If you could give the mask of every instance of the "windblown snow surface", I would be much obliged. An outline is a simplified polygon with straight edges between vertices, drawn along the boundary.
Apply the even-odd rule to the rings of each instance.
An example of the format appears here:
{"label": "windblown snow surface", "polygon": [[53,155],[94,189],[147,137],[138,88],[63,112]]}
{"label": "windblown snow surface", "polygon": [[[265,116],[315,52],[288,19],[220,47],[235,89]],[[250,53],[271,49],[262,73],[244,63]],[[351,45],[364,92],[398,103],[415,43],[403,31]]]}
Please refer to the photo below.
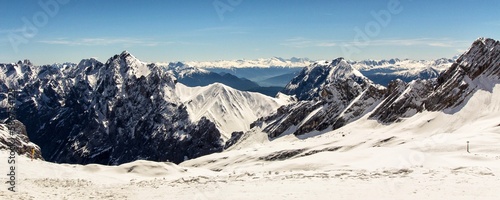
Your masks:
{"label": "windblown snow surface", "polygon": [[[289,135],[270,141],[265,134],[255,130],[255,134],[247,135],[227,151],[187,161],[178,165],[162,162],[138,161],[117,166],[56,164],[27,158],[22,156],[16,159],[16,193],[8,191],[5,183],[0,191],[0,199],[253,199],[451,199],[498,199],[500,180],[500,85],[496,84],[489,90],[480,90],[459,110],[450,110],[443,112],[425,112],[391,125],[383,125],[375,121],[363,118],[334,131],[317,136],[302,139]],[[3,173],[8,174],[7,151],[0,151]],[[470,141],[470,154],[466,150],[466,141]],[[0,180],[3,184],[9,176],[2,175]]]}

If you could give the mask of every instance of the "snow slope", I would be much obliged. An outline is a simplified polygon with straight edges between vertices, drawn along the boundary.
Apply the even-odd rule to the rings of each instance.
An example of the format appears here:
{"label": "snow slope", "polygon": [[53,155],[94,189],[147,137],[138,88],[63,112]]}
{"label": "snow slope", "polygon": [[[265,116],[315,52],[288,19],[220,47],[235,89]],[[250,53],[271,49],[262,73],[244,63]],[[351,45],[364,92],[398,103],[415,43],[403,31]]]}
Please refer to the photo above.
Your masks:
{"label": "snow slope", "polygon": [[241,131],[246,131],[250,130],[250,124],[259,118],[268,115],[277,110],[277,108],[287,103],[285,100],[272,98],[258,93],[240,91],[229,87],[219,83],[215,83],[204,87],[188,87],[180,83],[176,84],[176,94],[186,106],[191,120],[195,122],[204,117],[215,123],[221,133],[224,140],[226,140],[230,137],[232,132]]}

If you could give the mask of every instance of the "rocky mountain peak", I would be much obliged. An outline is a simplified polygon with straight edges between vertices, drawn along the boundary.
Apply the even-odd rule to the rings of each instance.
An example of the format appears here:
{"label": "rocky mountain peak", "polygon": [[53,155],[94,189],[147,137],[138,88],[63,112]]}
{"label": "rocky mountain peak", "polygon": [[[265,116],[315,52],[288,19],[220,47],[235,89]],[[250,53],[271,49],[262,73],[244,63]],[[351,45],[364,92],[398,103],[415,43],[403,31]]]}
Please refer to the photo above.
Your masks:
{"label": "rocky mountain peak", "polygon": [[87,59],[82,59],[77,66],[92,66],[100,65],[104,64],[94,58],[89,58]]}
{"label": "rocky mountain peak", "polygon": [[327,79],[331,82],[336,81],[343,81],[348,79],[352,79],[359,83],[361,83],[363,80],[368,81],[363,75],[344,59],[344,58],[340,57],[332,61],[330,65],[327,66],[330,68],[329,78]]}
{"label": "rocky mountain peak", "polygon": [[22,61],[20,60],[16,63],[21,66],[26,66],[24,65],[32,66],[33,65],[31,61],[27,59],[26,59]]}
{"label": "rocky mountain peak", "polygon": [[371,81],[365,77],[342,57],[340,57],[329,62],[315,63],[303,69],[285,88],[282,93],[289,95],[295,95],[300,100],[311,100],[317,97],[325,97],[332,94],[341,93],[339,90],[343,90],[352,87],[356,87],[360,90],[368,85]]}
{"label": "rocky mountain peak", "polygon": [[67,73],[71,73],[69,75],[73,77],[80,75],[84,74],[83,73],[88,75],[93,72],[94,72],[102,67],[104,64],[94,58],[91,58],[87,59],[83,59],[75,66],[77,67],[69,67],[65,70],[70,72]]}
{"label": "rocky mountain peak", "polygon": [[138,78],[142,76],[147,77],[151,72],[149,65],[141,61],[127,51],[124,51],[120,54],[118,54],[109,59],[106,63],[107,67],[111,69],[112,69],[114,73],[118,73],[122,75],[124,77],[130,77],[134,76]]}
{"label": "rocky mountain peak", "polygon": [[477,77],[482,74],[487,75],[500,75],[499,71],[500,69],[500,42],[496,40],[488,38],[478,38],[472,45],[463,55],[459,57],[454,65],[447,73],[458,70],[455,68],[461,68],[471,79],[475,79]]}
{"label": "rocky mountain peak", "polygon": [[432,111],[436,111],[455,107],[467,101],[474,92],[479,89],[491,90],[491,83],[496,82],[500,79],[500,42],[493,39],[485,38],[479,38],[472,44],[470,48],[453,63],[451,67],[440,75],[437,80],[437,84],[433,92],[425,102],[426,108]]}

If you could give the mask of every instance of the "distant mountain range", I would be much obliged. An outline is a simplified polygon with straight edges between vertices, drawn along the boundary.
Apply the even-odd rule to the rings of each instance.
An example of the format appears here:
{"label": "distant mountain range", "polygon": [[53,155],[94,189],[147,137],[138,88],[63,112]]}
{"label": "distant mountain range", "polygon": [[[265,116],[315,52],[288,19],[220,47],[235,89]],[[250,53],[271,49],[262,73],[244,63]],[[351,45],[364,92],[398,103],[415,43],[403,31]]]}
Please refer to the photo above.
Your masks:
{"label": "distant mountain range", "polygon": [[378,84],[387,86],[391,80],[400,79],[406,82],[410,82],[417,79],[429,79],[438,77],[440,73],[450,67],[454,60],[442,58],[443,59],[431,60],[411,60],[407,59],[403,60],[398,59],[382,60],[377,61],[373,60],[353,61],[348,61],[355,69],[359,70],[362,74]]}
{"label": "distant mountain range", "polygon": [[242,60],[230,60],[208,61],[203,61],[199,62],[195,61],[189,61],[183,62],[188,65],[200,68],[223,68],[227,69],[238,68],[254,68],[283,67],[297,67],[302,68],[300,67],[308,66],[314,62],[307,58],[297,58],[293,57],[289,59],[286,59],[278,57],[271,57],[273,58],[266,59]]}
{"label": "distant mountain range", "polygon": [[[308,66],[307,63],[315,64],[327,61],[321,61],[313,62],[308,59],[302,59],[294,58],[286,60],[279,58],[272,58],[270,59],[246,60],[230,61],[202,62],[170,63],[168,68],[172,70],[180,82],[188,86],[206,86],[215,83],[221,83],[240,90],[258,92],[270,96],[274,96],[290,82],[303,68]],[[410,82],[417,79],[430,79],[438,77],[441,72],[451,66],[453,59],[442,59],[434,60],[402,60],[398,59],[380,60],[346,61],[368,78],[375,83],[386,86],[394,79],[400,79],[405,82]],[[264,65],[270,63],[274,65]],[[294,62],[294,65],[289,64]]]}
{"label": "distant mountain range", "polygon": [[238,77],[229,73],[217,73],[194,67],[189,66],[179,62],[177,63],[171,63],[167,66],[165,66],[165,69],[173,74],[177,79],[180,82],[187,86],[193,87],[198,86],[207,86],[216,83],[221,83],[236,89],[245,91],[261,87],[256,83],[247,79]]}

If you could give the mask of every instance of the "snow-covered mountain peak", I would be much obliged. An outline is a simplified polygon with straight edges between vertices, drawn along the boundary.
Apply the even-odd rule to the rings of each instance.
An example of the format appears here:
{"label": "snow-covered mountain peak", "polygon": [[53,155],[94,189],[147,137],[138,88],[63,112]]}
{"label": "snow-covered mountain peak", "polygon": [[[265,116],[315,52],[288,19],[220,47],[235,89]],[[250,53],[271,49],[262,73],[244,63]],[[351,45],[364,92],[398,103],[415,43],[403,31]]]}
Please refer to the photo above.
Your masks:
{"label": "snow-covered mountain peak", "polygon": [[478,53],[474,51],[474,49],[481,48],[485,49],[488,51],[492,51],[497,48],[499,48],[499,41],[498,41],[494,39],[481,37],[474,41],[474,42],[471,46],[466,52],[463,56],[468,55],[469,55],[472,53]]}
{"label": "snow-covered mountain peak", "polygon": [[94,58],[89,58],[87,59],[82,59],[78,65],[79,66],[95,66],[97,64],[102,64],[102,63]]}
{"label": "snow-covered mountain peak", "polygon": [[500,42],[496,40],[488,38],[480,38],[475,41],[467,51],[461,56],[457,60],[456,64],[466,72],[473,79],[481,74],[488,73],[487,75],[500,74],[498,71],[500,67]]}
{"label": "snow-covered mountain peak", "polygon": [[352,79],[356,80],[365,79],[367,80],[365,76],[360,72],[357,70],[343,58],[341,57],[332,61],[330,65],[327,67],[331,68],[330,72],[328,77],[329,81],[342,80]]}
{"label": "snow-covered mountain peak", "polygon": [[31,61],[27,59],[26,59],[22,61],[21,60],[19,61],[18,62],[19,65],[33,65]]}
{"label": "snow-covered mountain peak", "polygon": [[[95,70],[104,65],[102,63],[94,58],[90,58],[88,59],[82,59],[76,67],[68,67],[69,71],[75,72],[72,70],[78,70],[79,73],[83,73],[82,72],[87,74],[91,71]],[[89,68],[91,69],[88,69]],[[86,71],[83,71],[84,70]]]}
{"label": "snow-covered mountain peak", "polygon": [[28,60],[23,60],[25,61],[19,61],[16,63],[4,64],[0,64],[0,81],[1,83],[3,79],[5,81],[4,83],[6,87],[11,88],[20,88],[23,83],[24,85],[24,81],[32,78],[33,71],[38,70],[42,70],[39,68],[34,68],[32,63]]}
{"label": "snow-covered mountain peak", "polygon": [[266,116],[275,111],[278,107],[283,105],[288,102],[273,98],[257,93],[240,91],[219,83],[215,83],[204,87],[188,87],[178,83],[176,86],[176,92],[181,100],[186,106],[191,120],[195,122],[205,117],[214,123],[221,133],[222,137],[226,140],[231,137],[231,133],[239,131],[246,131],[250,130],[250,124],[259,118]]}
{"label": "snow-covered mountain peak", "polygon": [[192,74],[198,73],[199,74],[206,74],[210,73],[210,72],[204,69],[190,66],[182,62],[174,62],[176,63],[160,64],[158,65],[162,66],[173,73],[179,78],[183,78]]}
{"label": "snow-covered mountain peak", "polygon": [[327,93],[337,93],[329,90],[340,85],[349,84],[344,89],[357,87],[363,85],[363,87],[371,83],[371,81],[363,75],[342,57],[333,60],[330,62],[327,61],[323,62],[317,62],[305,68],[287,85],[283,91],[284,94],[291,95],[295,95],[300,100],[310,100],[316,97],[323,96]]}
{"label": "snow-covered mountain peak", "polygon": [[488,45],[489,43],[490,46],[494,44],[497,41],[491,38],[484,37],[480,37],[474,41],[473,46],[480,42],[481,43],[482,43],[486,45]]}
{"label": "snow-covered mountain peak", "polygon": [[429,99],[429,108],[432,110],[437,110],[445,108],[451,108],[457,106],[470,97],[471,93],[478,89],[491,90],[494,84],[500,80],[500,42],[493,39],[485,38],[478,38],[464,54],[460,56],[452,66],[438,77],[436,90]]}
{"label": "snow-covered mountain peak", "polygon": [[106,64],[110,66],[116,70],[116,72],[120,72],[122,75],[135,76],[139,78],[142,76],[146,77],[147,76],[151,73],[149,66],[145,63],[141,61],[127,51],[123,51],[120,55],[116,55],[109,59]]}

